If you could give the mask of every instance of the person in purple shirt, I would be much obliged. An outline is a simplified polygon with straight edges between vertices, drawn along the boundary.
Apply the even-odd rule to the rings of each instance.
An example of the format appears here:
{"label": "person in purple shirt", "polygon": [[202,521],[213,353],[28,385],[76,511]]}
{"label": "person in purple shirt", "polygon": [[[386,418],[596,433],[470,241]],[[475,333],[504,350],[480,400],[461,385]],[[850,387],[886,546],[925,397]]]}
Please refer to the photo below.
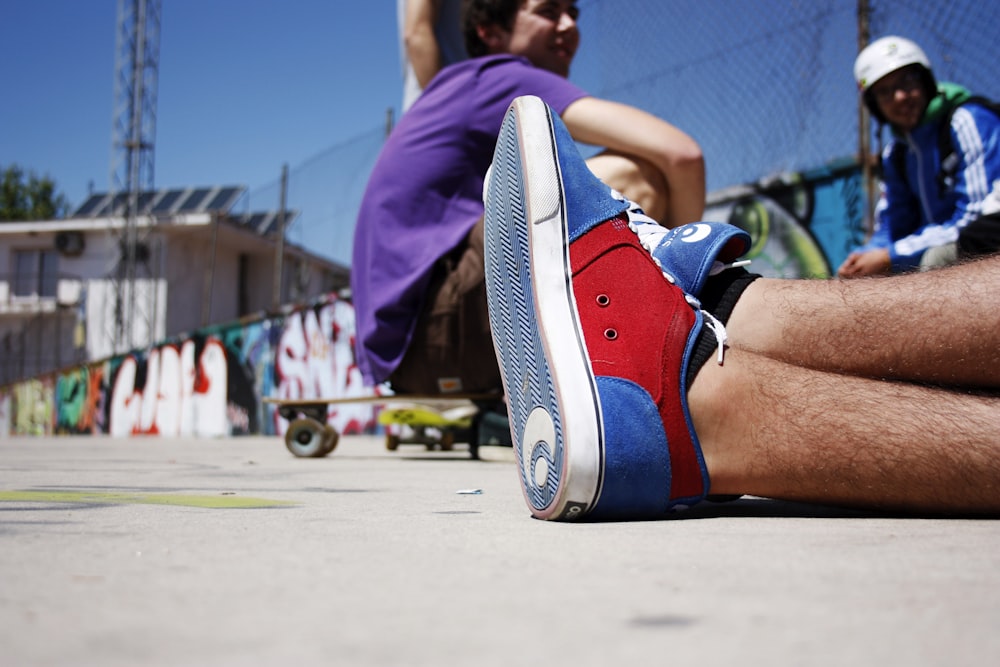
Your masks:
{"label": "person in purple shirt", "polygon": [[504,114],[515,97],[537,95],[561,116],[575,141],[604,148],[587,163],[603,181],[640,205],[652,218],[669,227],[702,219],[705,199],[705,172],[701,149],[691,137],[669,123],[633,107],[593,97],[566,79],[580,40],[576,0],[464,0],[463,29],[470,59],[442,69],[388,137],[368,182],[357,219],[353,249],[351,283],[357,325],[356,354],[366,384],[389,383],[397,393],[499,392],[502,385],[490,334],[485,291],[483,260],[483,186]]}

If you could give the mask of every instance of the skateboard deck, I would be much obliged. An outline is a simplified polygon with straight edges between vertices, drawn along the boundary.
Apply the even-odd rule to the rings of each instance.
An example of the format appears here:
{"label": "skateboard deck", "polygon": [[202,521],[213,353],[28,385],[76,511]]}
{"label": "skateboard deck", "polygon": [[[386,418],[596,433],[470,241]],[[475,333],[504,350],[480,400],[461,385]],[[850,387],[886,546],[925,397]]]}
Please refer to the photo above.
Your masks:
{"label": "skateboard deck", "polygon": [[367,403],[380,407],[377,422],[386,427],[386,448],[393,452],[402,444],[422,444],[429,449],[450,450],[455,442],[469,442],[471,458],[478,458],[478,447],[474,440],[474,423],[480,411],[480,406],[501,401],[503,396],[496,394],[430,394],[414,395],[406,394],[332,398],[282,399],[266,397],[262,401],[276,406],[279,414],[290,422],[284,437],[287,449],[296,457],[311,458],[325,457],[335,449],[340,433],[326,423],[327,411],[330,405]]}
{"label": "skateboard deck", "polygon": [[396,450],[400,444],[423,444],[429,449],[451,450],[455,442],[467,438],[475,417],[480,409],[472,403],[447,407],[413,403],[384,408],[378,415],[378,422],[387,427],[386,447],[391,451]]}

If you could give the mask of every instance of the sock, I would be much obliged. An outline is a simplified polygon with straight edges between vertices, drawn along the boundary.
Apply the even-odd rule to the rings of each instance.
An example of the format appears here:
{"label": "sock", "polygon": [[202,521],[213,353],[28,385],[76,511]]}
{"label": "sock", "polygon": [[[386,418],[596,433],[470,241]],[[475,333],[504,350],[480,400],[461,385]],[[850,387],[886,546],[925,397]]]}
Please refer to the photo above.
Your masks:
{"label": "sock", "polygon": [[[745,289],[761,275],[748,273],[743,267],[729,269],[707,279],[700,298],[702,308],[713,315],[722,323],[726,324],[737,302]],[[699,371],[710,358],[714,358],[718,351],[718,344],[714,334],[704,326],[698,336],[686,374],[686,385],[690,387]]]}

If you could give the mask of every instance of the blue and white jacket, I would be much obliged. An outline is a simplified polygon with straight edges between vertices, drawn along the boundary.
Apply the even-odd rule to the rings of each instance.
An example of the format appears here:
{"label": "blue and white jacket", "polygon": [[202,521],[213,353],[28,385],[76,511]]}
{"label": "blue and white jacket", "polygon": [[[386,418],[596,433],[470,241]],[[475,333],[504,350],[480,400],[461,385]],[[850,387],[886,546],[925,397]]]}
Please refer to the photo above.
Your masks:
{"label": "blue and white jacket", "polygon": [[[941,83],[938,94],[929,105],[920,124],[910,132],[900,132],[893,127],[893,139],[885,148],[882,155],[883,178],[880,199],[876,208],[876,230],[862,250],[888,247],[893,271],[902,271],[918,266],[924,251],[932,247],[956,241],[960,230],[983,213],[984,202],[993,190],[994,200],[1000,195],[1000,119],[990,110],[973,102],[957,107],[951,118],[951,139],[959,162],[952,187],[941,188],[938,181],[941,165],[938,143],[939,129],[949,110],[971,97],[967,90],[953,84]],[[905,175],[898,170],[905,164]]]}

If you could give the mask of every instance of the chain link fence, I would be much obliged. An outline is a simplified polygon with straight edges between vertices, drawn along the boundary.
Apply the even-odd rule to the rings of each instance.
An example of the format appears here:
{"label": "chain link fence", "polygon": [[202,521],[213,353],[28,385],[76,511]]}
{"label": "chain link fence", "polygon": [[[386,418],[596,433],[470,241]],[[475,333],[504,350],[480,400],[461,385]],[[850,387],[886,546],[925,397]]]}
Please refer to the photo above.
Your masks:
{"label": "chain link fence", "polygon": [[[1000,24],[1000,3],[965,0],[927,2],[921,0],[588,0],[579,0],[582,44],[570,78],[595,95],[635,105],[676,124],[700,142],[706,157],[709,192],[790,172],[818,168],[833,162],[857,158],[859,143],[858,99],[852,73],[860,32],[866,24],[872,40],[888,33],[906,36],[920,44],[929,55],[937,78],[959,83],[979,94],[1000,98],[1000,82],[997,77],[1000,48],[990,28]],[[385,136],[385,119],[372,119],[372,130],[289,169],[288,205],[301,213],[289,232],[290,241],[349,266],[354,219],[368,175]],[[252,192],[250,206],[272,208],[280,201],[276,165],[276,183]]]}

